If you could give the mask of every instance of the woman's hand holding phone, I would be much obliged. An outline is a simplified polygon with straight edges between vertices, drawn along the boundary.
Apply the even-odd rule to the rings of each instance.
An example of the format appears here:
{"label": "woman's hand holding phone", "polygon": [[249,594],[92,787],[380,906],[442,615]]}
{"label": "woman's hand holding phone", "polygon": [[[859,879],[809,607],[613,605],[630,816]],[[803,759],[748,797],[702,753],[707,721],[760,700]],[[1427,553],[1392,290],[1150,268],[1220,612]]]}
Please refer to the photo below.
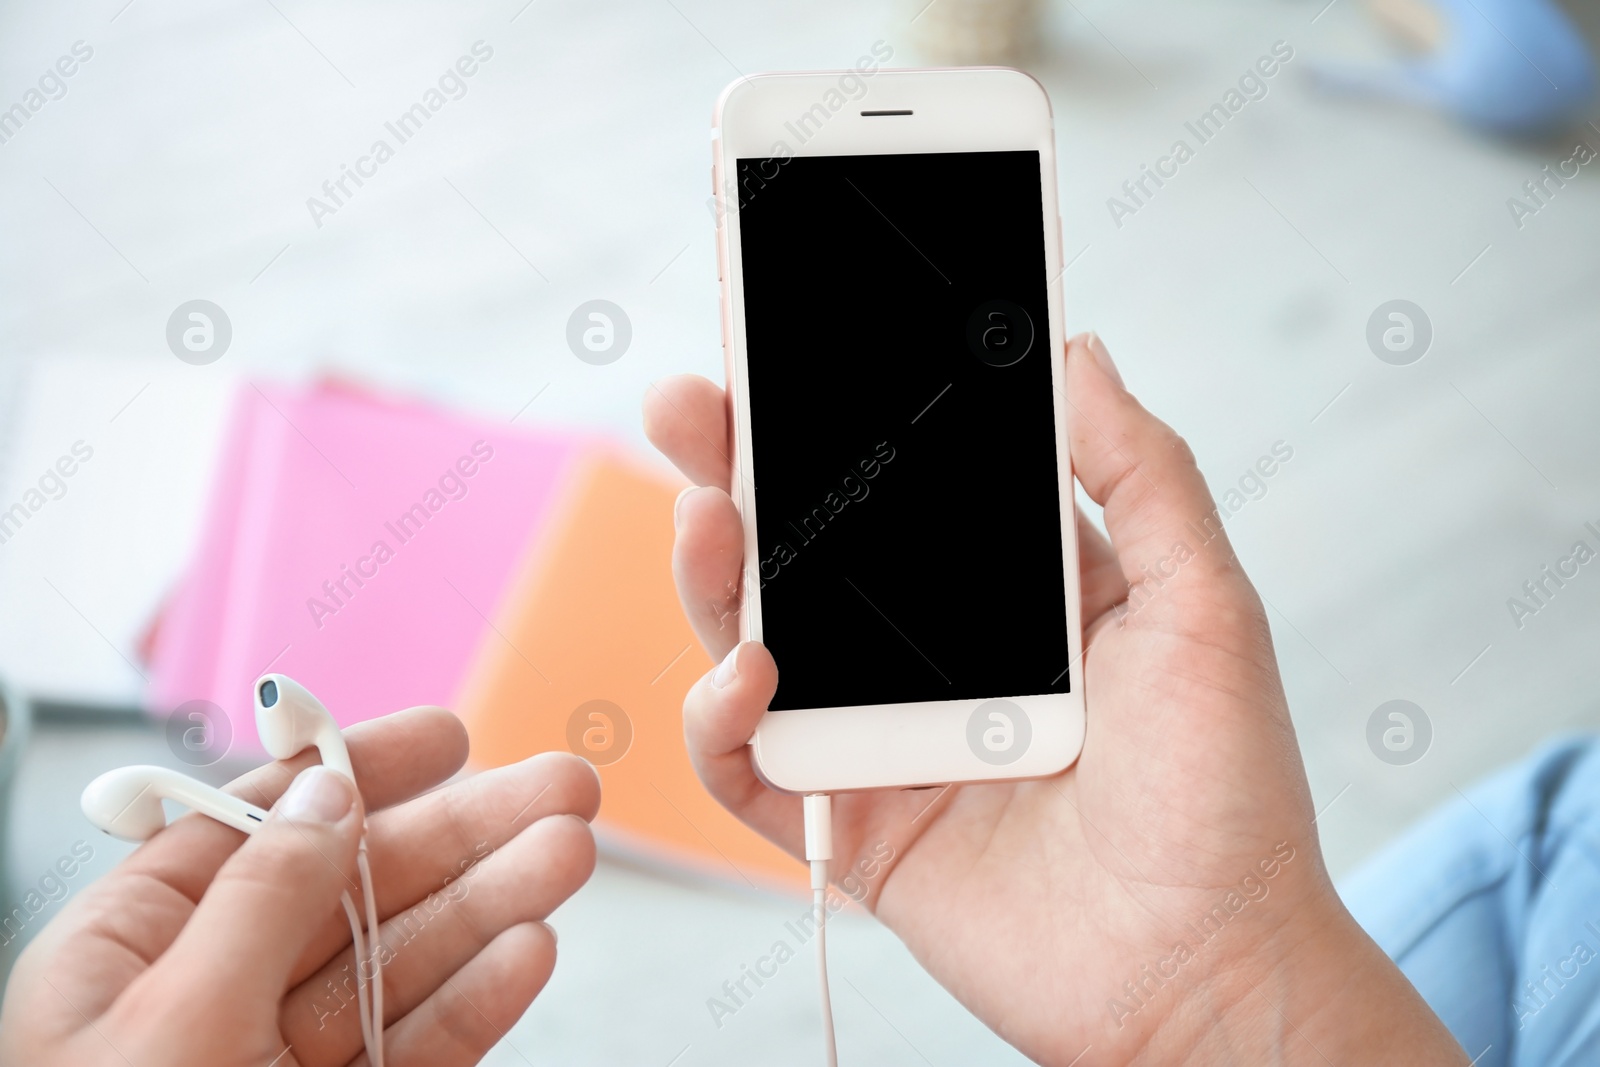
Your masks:
{"label": "woman's hand holding phone", "polygon": [[[1098,337],[1069,341],[1066,356],[1071,448],[1077,479],[1103,510],[1110,541],[1078,516],[1086,659],[1077,669],[1090,709],[1082,757],[1055,779],[835,797],[833,880],[852,887],[941,983],[1007,1041],[1041,1063],[1204,1062],[1351,1062],[1466,1063],[1461,1049],[1411,986],[1344,909],[1323,866],[1311,801],[1261,601],[1234,556],[1188,446],[1128,393]],[[702,643],[720,663],[685,699],[685,731],[690,754],[706,787],[738,817],[797,857],[802,855],[801,799],[770,790],[754,775],[748,743],[776,688],[778,667],[760,643],[737,643],[743,530],[728,491],[732,450],[724,392],[705,379],[685,375],[660,382],[645,399],[648,436],[696,485],[677,502],[674,569],[681,599]],[[954,506],[983,507],[966,486]]]}

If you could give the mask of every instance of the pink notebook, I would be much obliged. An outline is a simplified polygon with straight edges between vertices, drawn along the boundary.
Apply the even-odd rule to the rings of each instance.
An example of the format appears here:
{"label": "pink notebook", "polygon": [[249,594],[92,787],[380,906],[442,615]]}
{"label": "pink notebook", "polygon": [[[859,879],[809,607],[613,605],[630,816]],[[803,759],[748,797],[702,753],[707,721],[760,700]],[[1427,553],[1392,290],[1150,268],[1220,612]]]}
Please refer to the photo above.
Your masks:
{"label": "pink notebook", "polygon": [[159,715],[197,698],[222,706],[234,726],[234,750],[256,750],[251,684],[267,670],[289,674],[309,687],[344,725],[422,703],[449,705],[511,575],[584,443],[581,439],[466,419],[419,403],[392,401],[338,384],[302,389],[246,384],[238,396],[214,479],[209,508],[189,571],[162,619],[153,644],[149,707]]}

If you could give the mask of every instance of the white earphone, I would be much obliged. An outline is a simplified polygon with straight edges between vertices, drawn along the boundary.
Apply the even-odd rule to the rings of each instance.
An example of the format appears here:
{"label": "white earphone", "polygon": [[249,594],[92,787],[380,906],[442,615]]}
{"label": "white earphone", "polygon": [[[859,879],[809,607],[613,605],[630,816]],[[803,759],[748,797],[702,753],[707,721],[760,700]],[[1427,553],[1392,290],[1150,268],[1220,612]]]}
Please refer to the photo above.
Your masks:
{"label": "white earphone", "polygon": [[168,768],[136,764],[106,772],[91,782],[82,795],[82,809],[91,822],[106,833],[126,841],[147,841],[168,824],[161,801],[171,800],[244,832],[251,833],[267,818],[268,812],[241,799]]}
{"label": "white earphone", "polygon": [[[103,773],[87,786],[80,801],[84,814],[98,829],[124,840],[144,842],[168,825],[162,802],[167,799],[251,835],[270,817],[268,811],[168,768],[138,764]],[[356,781],[342,732],[328,709],[307,689],[283,674],[268,674],[257,680],[254,687],[255,719],[262,746],[276,759],[289,759],[314,746],[324,766]],[[370,1065],[383,1067],[384,1012],[378,919],[364,827],[356,857],[366,908],[366,931],[349,892],[342,893],[341,901],[351,928],[356,967],[360,1021]],[[372,988],[369,1004],[368,974]]]}
{"label": "white earphone", "polygon": [[354,781],[354,773],[343,736],[332,715],[317,698],[297,682],[282,674],[268,674],[257,680],[255,687],[255,717],[259,738],[263,746],[275,759],[286,760],[311,747],[317,748],[323,764]]}

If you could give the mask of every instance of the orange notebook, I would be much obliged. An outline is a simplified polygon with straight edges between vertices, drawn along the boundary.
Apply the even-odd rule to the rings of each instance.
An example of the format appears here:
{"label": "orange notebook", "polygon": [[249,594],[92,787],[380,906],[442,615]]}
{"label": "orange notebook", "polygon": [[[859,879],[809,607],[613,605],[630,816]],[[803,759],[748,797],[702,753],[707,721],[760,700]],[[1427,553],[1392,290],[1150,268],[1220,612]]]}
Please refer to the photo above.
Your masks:
{"label": "orange notebook", "polygon": [[494,627],[485,630],[457,707],[470,732],[474,765],[500,766],[541,751],[567,749],[592,760],[602,777],[604,796],[597,825],[604,843],[741,884],[793,888],[804,881],[804,866],[738,822],[707,794],[690,765],[682,734],[682,697],[710,667],[676,599],[670,568],[674,500],[682,484],[609,452],[594,452],[579,461],[502,601]]}

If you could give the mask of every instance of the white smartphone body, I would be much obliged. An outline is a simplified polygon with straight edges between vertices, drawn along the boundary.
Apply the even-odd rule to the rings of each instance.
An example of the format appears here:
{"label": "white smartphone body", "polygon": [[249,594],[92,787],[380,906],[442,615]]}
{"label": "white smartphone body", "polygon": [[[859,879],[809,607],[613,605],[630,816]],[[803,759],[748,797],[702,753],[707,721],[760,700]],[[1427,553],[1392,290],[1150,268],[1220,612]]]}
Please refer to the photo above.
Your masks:
{"label": "white smartphone body", "polygon": [[750,75],[727,87],[716,104],[713,179],[729,404],[734,433],[732,496],[745,525],[741,636],[768,644],[780,675],[777,694],[751,742],[757,774],[782,792],[823,793],[1051,776],[1076,760],[1085,734],[1080,607],[1072,476],[1067,440],[1060,230],[1051,108],[1040,84],[1010,69],[888,70],[866,61],[856,71]]}

